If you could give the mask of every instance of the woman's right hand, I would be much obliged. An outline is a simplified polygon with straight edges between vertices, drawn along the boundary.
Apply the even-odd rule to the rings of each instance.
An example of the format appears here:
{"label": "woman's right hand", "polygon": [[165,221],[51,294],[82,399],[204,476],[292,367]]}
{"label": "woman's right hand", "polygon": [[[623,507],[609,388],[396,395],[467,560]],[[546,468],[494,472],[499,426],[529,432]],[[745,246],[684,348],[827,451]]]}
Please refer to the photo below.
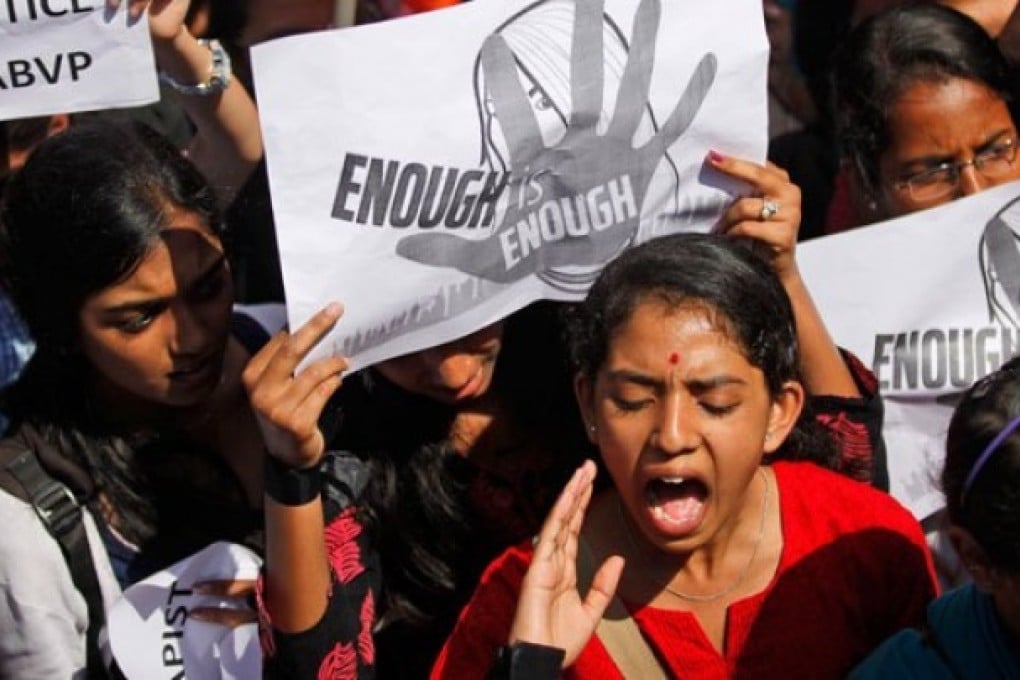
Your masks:
{"label": "woman's right hand", "polygon": [[538,536],[532,560],[524,579],[508,643],[523,642],[565,649],[564,667],[571,665],[577,658],[591,637],[614,595],[624,564],[623,558],[618,556],[609,557],[597,571],[588,593],[583,599],[578,591],[576,567],[579,534],[584,521],[585,512],[592,494],[596,465],[587,460],[573,475],[550,512]]}
{"label": "woman's right hand", "polygon": [[342,314],[342,306],[333,302],[314,316],[293,335],[282,331],[251,359],[242,376],[268,452],[286,465],[296,468],[308,468],[318,463],[325,450],[325,442],[317,421],[324,407],[341,383],[342,373],[349,363],[342,357],[329,357],[314,362],[295,375],[295,369],[311,349],[335,324]]}

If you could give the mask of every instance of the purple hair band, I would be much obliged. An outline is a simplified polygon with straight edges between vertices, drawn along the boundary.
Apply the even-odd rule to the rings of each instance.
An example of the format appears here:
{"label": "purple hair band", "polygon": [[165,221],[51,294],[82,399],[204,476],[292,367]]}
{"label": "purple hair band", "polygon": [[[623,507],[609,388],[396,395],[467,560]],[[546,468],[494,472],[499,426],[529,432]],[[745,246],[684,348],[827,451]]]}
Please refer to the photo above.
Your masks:
{"label": "purple hair band", "polygon": [[961,503],[962,503],[977,477],[992,455],[999,447],[1007,437],[1015,431],[1020,424],[1020,415],[1018,415],[1001,429],[994,439],[986,446],[973,465],[965,480],[961,496]]}

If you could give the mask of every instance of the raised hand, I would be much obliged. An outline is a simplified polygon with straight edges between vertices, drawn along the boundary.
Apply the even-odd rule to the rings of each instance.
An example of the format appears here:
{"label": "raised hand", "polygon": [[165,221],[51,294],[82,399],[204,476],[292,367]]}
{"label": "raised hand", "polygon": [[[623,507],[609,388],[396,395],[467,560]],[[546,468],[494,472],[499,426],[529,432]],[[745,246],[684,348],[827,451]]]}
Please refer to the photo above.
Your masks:
{"label": "raised hand", "polygon": [[295,369],[311,349],[336,323],[342,312],[341,305],[334,303],[319,312],[295,333],[280,332],[258,353],[251,359],[242,376],[268,452],[290,467],[305,468],[318,464],[325,450],[325,440],[317,424],[322,409],[341,383],[341,374],[347,367],[347,359],[340,357],[328,357],[311,364],[295,375]]}
{"label": "raised hand", "polygon": [[[763,242],[769,246],[772,252],[772,266],[779,278],[786,284],[798,274],[795,256],[795,251],[801,219],[801,193],[799,187],[792,183],[787,172],[769,161],[763,165],[711,152],[707,160],[716,169],[734,178],[744,181],[752,187],[752,195],[738,198],[729,206],[720,220],[718,230],[725,234],[751,237]],[[766,201],[776,208],[776,212],[765,211]]]}
{"label": "raised hand", "polygon": [[624,565],[623,559],[617,555],[607,559],[596,573],[588,593],[582,598],[577,588],[577,568],[578,538],[593,489],[595,465],[587,460],[573,475],[550,512],[539,534],[530,566],[524,579],[509,639],[510,644],[520,641],[565,649],[564,667],[574,662],[594,632],[614,594]]}
{"label": "raised hand", "polygon": [[717,61],[712,53],[703,56],[678,103],[661,128],[643,146],[635,147],[633,139],[647,105],[660,13],[660,0],[643,0],[637,10],[627,60],[612,117],[604,134],[597,131],[603,103],[603,0],[577,0],[575,12],[570,75],[572,94],[572,108],[564,135],[555,145],[545,146],[537,119],[521,83],[513,54],[502,35],[489,35],[481,50],[481,65],[497,118],[509,148],[510,164],[507,205],[501,225],[485,240],[472,240],[448,234],[412,234],[397,244],[397,254],[423,264],[451,268],[496,282],[509,282],[561,266],[602,264],[634,241],[651,178],[668,149],[693,121],[714,81]]}

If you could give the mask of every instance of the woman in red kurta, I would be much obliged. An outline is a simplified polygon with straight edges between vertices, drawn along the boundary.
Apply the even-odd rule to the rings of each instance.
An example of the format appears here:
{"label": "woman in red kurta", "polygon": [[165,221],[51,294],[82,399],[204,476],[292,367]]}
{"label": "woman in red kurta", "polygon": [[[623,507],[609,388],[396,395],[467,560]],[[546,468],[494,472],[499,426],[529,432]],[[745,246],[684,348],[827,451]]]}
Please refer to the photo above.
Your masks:
{"label": "woman in red kurta", "polygon": [[[500,645],[526,643],[562,648],[567,677],[621,677],[620,665],[606,650],[602,614],[614,596],[635,622],[659,674],[680,677],[840,677],[893,630],[919,621],[935,589],[931,563],[919,528],[908,512],[886,495],[803,462],[819,444],[800,415],[805,392],[797,379],[797,346],[789,301],[769,266],[740,246],[714,236],[686,234],[654,240],[624,253],[603,272],[574,321],[572,344],[579,371],[575,389],[591,438],[597,444],[615,487],[598,497],[586,514],[593,470],[581,468],[550,515],[536,545],[510,550],[490,567],[433,670],[436,678],[482,677],[491,670]],[[590,550],[599,569],[584,602],[578,593],[578,550]]]}

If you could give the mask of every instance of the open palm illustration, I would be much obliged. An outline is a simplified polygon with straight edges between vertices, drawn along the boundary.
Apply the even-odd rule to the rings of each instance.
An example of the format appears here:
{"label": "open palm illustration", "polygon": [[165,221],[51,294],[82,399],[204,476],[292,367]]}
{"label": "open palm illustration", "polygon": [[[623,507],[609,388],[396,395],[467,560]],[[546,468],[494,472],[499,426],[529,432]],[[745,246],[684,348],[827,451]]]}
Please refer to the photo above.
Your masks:
{"label": "open palm illustration", "polygon": [[560,267],[602,264],[634,241],[651,179],[670,146],[690,127],[714,81],[717,61],[711,52],[702,57],[672,113],[646,143],[635,147],[634,138],[647,104],[660,16],[660,0],[642,0],[636,13],[629,51],[612,116],[604,132],[597,129],[603,105],[603,0],[577,0],[570,59],[571,109],[564,134],[555,144],[546,145],[534,110],[520,80],[514,55],[502,35],[489,35],[481,49],[481,66],[494,109],[509,151],[510,170],[504,214],[499,226],[485,239],[469,239],[448,234],[418,233],[399,240],[396,251],[400,256],[423,264],[454,269],[495,282],[510,282]]}

